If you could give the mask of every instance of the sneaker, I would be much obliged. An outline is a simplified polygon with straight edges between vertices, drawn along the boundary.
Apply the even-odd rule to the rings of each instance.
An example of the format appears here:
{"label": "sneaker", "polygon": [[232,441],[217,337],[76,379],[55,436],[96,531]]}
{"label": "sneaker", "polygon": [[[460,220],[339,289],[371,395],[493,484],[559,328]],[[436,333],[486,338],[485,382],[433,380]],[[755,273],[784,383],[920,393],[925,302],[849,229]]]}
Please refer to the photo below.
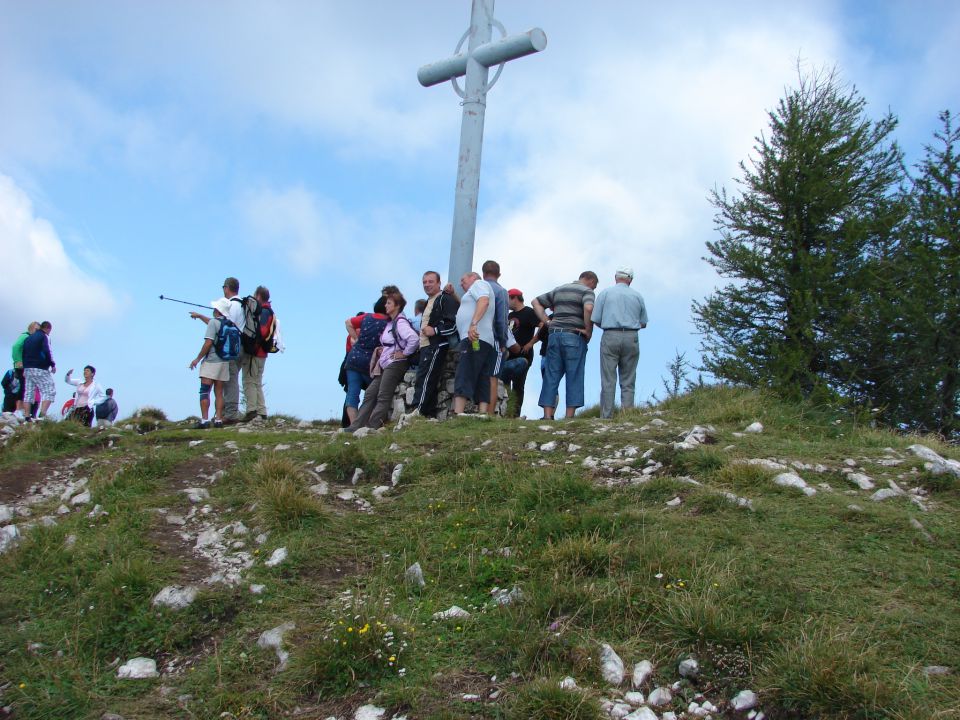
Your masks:
{"label": "sneaker", "polygon": [[224,424],[223,420],[218,419],[214,419],[213,422],[213,427],[216,428],[223,428]]}
{"label": "sneaker", "polygon": [[210,426],[210,422],[207,420],[198,420],[195,426],[196,429],[208,429]]}

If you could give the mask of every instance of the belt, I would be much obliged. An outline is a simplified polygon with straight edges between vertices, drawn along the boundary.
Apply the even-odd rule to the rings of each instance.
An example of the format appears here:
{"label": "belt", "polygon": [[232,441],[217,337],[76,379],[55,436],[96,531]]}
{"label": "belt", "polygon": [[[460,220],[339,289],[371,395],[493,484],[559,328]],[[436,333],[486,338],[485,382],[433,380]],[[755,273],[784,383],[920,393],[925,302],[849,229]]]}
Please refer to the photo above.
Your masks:
{"label": "belt", "polygon": [[636,332],[640,329],[636,328],[628,328],[618,327],[616,328],[600,328],[605,332]]}
{"label": "belt", "polygon": [[562,328],[553,328],[552,326],[549,330],[550,334],[561,333],[569,333],[582,334],[582,329]]}

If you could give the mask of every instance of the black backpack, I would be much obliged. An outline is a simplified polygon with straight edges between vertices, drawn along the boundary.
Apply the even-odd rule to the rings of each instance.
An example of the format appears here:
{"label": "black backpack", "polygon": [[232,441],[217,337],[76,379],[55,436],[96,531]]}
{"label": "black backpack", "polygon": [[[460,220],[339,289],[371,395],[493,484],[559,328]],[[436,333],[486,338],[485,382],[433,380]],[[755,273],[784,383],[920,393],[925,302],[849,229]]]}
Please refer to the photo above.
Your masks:
{"label": "black backpack", "polygon": [[240,330],[240,343],[244,352],[251,355],[255,354],[260,347],[261,335],[260,318],[262,306],[255,296],[247,296],[243,298],[233,297],[230,301],[240,303],[244,313],[244,322]]}

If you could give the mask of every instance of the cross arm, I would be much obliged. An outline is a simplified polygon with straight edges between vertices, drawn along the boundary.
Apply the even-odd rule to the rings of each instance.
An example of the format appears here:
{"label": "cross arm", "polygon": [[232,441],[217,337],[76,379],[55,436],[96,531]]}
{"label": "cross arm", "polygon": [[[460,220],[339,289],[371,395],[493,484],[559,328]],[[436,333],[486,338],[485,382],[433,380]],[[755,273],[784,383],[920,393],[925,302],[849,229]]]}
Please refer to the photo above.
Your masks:
{"label": "cross arm", "polygon": [[[495,42],[486,43],[475,48],[472,53],[472,57],[483,66],[489,67],[541,51],[547,46],[546,34],[539,28],[534,28],[526,32],[507,36]],[[466,74],[467,62],[471,53],[461,53],[421,67],[417,72],[418,79],[422,86],[429,87]]]}

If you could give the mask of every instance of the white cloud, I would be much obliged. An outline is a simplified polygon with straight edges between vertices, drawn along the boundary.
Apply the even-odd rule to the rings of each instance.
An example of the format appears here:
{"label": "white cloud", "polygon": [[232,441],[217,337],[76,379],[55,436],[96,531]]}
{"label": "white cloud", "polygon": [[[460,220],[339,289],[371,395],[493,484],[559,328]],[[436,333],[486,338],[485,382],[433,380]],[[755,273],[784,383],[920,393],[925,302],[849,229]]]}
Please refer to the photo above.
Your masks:
{"label": "white cloud", "polygon": [[108,287],[102,282],[87,275],[68,255],[54,227],[45,219],[36,217],[31,200],[10,177],[0,174],[0,254],[4,259],[5,279],[0,285],[0,304],[9,310],[3,313],[0,328],[10,338],[23,330],[31,320],[50,320],[54,326],[54,338],[70,343],[82,340],[95,322],[117,315],[117,303]]}

